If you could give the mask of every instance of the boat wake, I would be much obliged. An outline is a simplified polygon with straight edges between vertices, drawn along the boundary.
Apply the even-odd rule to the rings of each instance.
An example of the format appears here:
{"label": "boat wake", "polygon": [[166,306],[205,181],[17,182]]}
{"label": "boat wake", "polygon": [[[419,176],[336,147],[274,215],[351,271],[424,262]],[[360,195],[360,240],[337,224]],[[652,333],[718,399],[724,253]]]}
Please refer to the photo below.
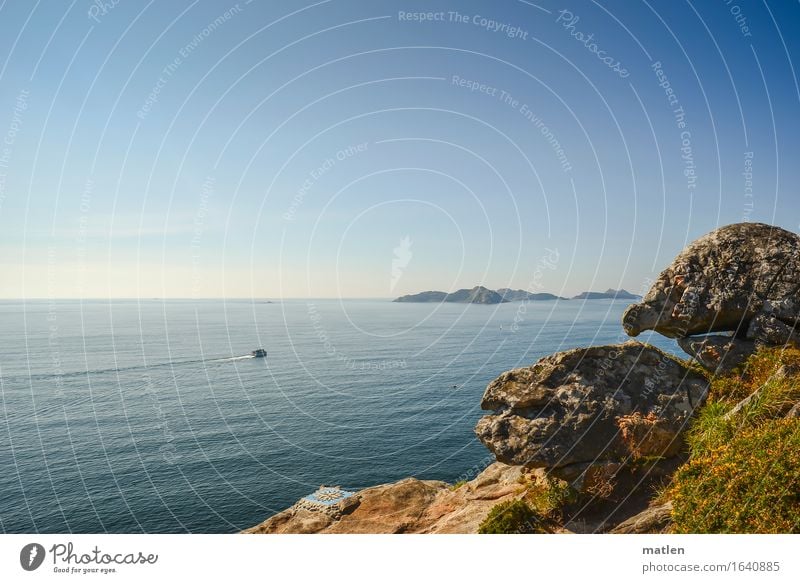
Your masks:
{"label": "boat wake", "polygon": [[244,355],[240,356],[223,358],[210,360],[204,362],[229,362],[234,361],[247,360],[257,358],[251,354],[249,355]]}
{"label": "boat wake", "polygon": [[176,368],[201,364],[207,365],[211,364],[232,362],[256,359],[254,355],[248,354],[239,356],[219,358],[203,359],[180,360],[113,368],[105,368],[57,373],[29,375],[16,375],[3,377],[5,381],[20,380],[30,381],[41,380],[49,380],[57,377],[64,379],[72,378],[76,377],[109,374],[122,374],[140,371],[145,372],[150,370],[154,370],[166,368]]}

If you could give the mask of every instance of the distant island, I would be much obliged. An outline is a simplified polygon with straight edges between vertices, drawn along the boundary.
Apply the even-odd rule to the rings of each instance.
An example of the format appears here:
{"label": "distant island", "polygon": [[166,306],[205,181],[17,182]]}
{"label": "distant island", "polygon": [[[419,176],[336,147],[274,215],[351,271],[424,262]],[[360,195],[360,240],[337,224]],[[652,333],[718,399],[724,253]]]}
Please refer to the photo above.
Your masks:
{"label": "distant island", "polygon": [[614,290],[616,289],[609,289],[604,292],[583,292],[580,294],[573,297],[572,299],[627,299],[634,300],[639,299],[642,297],[629,292],[624,289]]}
{"label": "distant island", "polygon": [[497,292],[481,286],[477,286],[471,289],[462,289],[452,293],[436,291],[428,291],[415,294],[402,296],[392,301],[396,302],[433,303],[449,302],[454,303],[495,304],[507,302],[502,295]]}
{"label": "distant island", "polygon": [[523,290],[514,290],[507,288],[500,288],[497,291],[506,302],[525,301],[545,301],[563,299],[568,299],[549,293],[534,293]]}
{"label": "distant island", "polygon": [[[470,289],[461,289],[452,293],[437,291],[426,291],[414,294],[404,295],[393,300],[394,302],[407,303],[461,303],[484,304],[495,304],[522,301],[541,301],[568,300],[569,298],[562,297],[549,293],[534,293],[523,290],[515,290],[508,288],[501,288],[495,291],[482,286],[477,286]],[[583,292],[571,298],[576,300],[587,299],[624,299],[635,300],[641,297],[622,289],[617,290],[609,289],[604,292]]]}

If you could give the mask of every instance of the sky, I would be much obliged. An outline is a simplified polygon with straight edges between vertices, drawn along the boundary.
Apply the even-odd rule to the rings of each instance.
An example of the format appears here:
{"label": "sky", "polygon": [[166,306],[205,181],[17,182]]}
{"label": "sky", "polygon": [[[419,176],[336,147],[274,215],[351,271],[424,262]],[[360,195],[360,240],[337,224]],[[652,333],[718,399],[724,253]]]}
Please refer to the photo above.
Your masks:
{"label": "sky", "polygon": [[800,6],[797,2],[715,1],[367,1],[270,2],[87,0],[52,2],[5,0],[0,11],[0,298],[390,297],[431,289],[449,291],[479,285],[568,294],[622,287],[639,294],[687,243],[719,226],[750,219],[800,231],[798,176],[800,93],[795,67],[800,39]]}

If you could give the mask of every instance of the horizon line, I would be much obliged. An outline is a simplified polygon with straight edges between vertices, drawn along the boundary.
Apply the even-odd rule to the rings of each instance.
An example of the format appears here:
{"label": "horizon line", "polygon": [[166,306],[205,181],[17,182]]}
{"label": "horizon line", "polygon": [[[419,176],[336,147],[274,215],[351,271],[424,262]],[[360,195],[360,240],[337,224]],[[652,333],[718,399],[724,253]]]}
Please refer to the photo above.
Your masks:
{"label": "horizon line", "polygon": [[[384,300],[393,301],[401,296],[313,296],[258,297],[232,296],[184,297],[183,296],[167,297],[108,296],[104,297],[37,297],[0,297],[0,302],[51,301],[110,301],[115,300],[138,301],[196,301],[219,300],[254,301],[266,301],[273,302],[289,300]],[[555,296],[552,300],[532,300],[535,301],[552,301],[581,299],[585,300],[589,298],[576,298],[583,293],[606,293],[604,292],[581,292],[573,296],[559,296],[555,294],[549,294]],[[514,303],[521,300],[513,300],[501,303]],[[550,293],[548,292],[529,292],[533,293]],[[437,303],[435,302],[417,302],[421,303]],[[634,294],[641,298],[641,294]],[[602,299],[614,299],[612,298],[598,298]]]}

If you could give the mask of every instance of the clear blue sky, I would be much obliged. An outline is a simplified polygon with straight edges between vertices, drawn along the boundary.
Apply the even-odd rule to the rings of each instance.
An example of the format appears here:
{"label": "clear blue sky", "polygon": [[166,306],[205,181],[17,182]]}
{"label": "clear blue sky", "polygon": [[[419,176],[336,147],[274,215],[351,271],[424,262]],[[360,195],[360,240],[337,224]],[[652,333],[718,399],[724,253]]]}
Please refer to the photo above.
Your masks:
{"label": "clear blue sky", "polygon": [[[387,297],[427,289],[452,290],[477,284],[568,293],[621,286],[637,292],[691,240],[720,225],[750,219],[798,231],[800,203],[797,190],[800,129],[800,93],[795,69],[800,39],[800,6],[797,2],[683,1],[486,1],[158,2],[39,2],[12,0],[0,3],[0,297]],[[554,250],[559,258],[549,267],[536,266]],[[434,13],[420,22],[413,12]]]}

